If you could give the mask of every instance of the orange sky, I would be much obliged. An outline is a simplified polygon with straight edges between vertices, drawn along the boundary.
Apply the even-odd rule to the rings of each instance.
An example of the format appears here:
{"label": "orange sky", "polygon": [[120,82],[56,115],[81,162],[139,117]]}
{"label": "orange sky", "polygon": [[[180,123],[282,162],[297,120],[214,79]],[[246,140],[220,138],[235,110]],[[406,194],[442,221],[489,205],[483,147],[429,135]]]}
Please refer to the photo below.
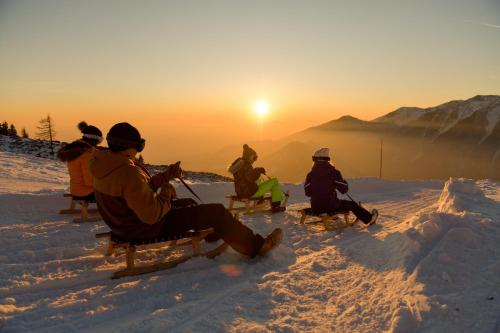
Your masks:
{"label": "orange sky", "polygon": [[[153,162],[168,162],[173,155],[190,152],[216,150],[226,145],[260,139],[271,140],[349,114],[368,121],[402,106],[432,106],[454,99],[466,99],[478,94],[500,94],[500,4],[492,0],[410,2],[390,0],[380,1],[335,1],[239,2],[220,0],[213,3],[192,1],[174,2],[152,2],[144,6],[135,1],[94,1],[70,2],[29,0],[21,2],[8,0],[0,4],[0,121],[5,120],[34,134],[37,121],[49,112],[54,119],[59,139],[69,141],[80,136],[75,126],[81,119],[106,131],[116,122],[127,121],[138,127],[148,141],[145,157]],[[262,128],[252,109],[254,102],[261,98],[267,99],[271,107]]]}

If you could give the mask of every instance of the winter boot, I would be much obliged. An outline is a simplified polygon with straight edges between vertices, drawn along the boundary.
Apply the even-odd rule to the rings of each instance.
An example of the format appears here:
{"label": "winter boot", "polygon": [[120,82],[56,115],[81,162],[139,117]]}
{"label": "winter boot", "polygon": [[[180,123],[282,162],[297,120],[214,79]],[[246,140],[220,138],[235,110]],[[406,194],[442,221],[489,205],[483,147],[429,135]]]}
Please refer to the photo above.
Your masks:
{"label": "winter boot", "polygon": [[371,215],[372,213],[372,217],[370,221],[370,222],[367,223],[367,227],[368,226],[375,224],[379,214],[377,209],[372,209]]}
{"label": "winter boot", "polygon": [[282,240],[283,236],[283,232],[281,228],[275,228],[272,233],[267,236],[264,240],[263,244],[258,253],[259,256],[264,256],[271,250],[280,244]]}
{"label": "winter boot", "polygon": [[278,202],[272,202],[271,205],[271,212],[274,213],[282,212],[286,210],[286,207],[282,206],[281,207],[281,202],[277,201]]}

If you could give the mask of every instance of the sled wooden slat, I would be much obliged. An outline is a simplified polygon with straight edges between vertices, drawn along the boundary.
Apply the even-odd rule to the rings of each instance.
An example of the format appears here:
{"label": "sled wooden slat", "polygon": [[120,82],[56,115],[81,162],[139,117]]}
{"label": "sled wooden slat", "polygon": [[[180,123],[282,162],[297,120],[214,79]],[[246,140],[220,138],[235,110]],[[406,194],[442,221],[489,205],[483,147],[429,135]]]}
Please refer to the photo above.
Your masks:
{"label": "sled wooden slat", "polygon": [[[194,232],[188,232],[173,236],[164,238],[130,241],[121,240],[118,236],[114,235],[110,232],[101,233],[95,234],[96,238],[109,238],[108,248],[106,254],[108,256],[117,255],[116,249],[124,249],[126,268],[118,271],[113,274],[112,279],[116,279],[126,276],[133,276],[158,271],[174,267],[188,260],[193,257],[201,256],[213,258],[222,253],[228,246],[225,242],[214,249],[202,253],[200,243],[206,236],[214,232],[213,228],[203,230]],[[183,257],[160,263],[156,263],[138,266],[135,263],[137,248],[138,247],[152,244],[165,245],[168,247],[191,245],[193,250],[191,255],[184,255]]]}
{"label": "sled wooden slat", "polygon": [[[300,224],[304,225],[315,224],[322,224],[325,229],[330,231],[335,231],[339,233],[344,229],[348,227],[352,226],[358,222],[358,218],[351,222],[350,219],[350,212],[340,212],[333,214],[329,214],[325,213],[321,214],[317,214],[313,213],[311,208],[306,208],[301,210],[300,209],[301,217]],[[311,221],[307,221],[308,216],[317,218]],[[341,215],[343,218],[342,220]]]}
{"label": "sled wooden slat", "polygon": [[[241,198],[236,195],[227,195],[226,198],[229,199],[228,209],[230,212],[238,214],[239,213],[248,214],[260,211],[270,211],[271,207],[272,198],[270,194],[267,194],[262,197],[254,198]],[[289,192],[284,192],[285,198],[281,206],[286,206],[289,196]],[[240,204],[239,207],[235,207],[237,203]]]}
{"label": "sled wooden slat", "polygon": [[[89,203],[83,200],[74,200],[70,193],[68,197],[71,197],[70,207],[67,209],[63,209],[59,211],[59,214],[80,214],[80,218],[73,219],[72,223],[96,222],[102,220],[98,213],[98,209],[93,208],[89,208]],[[79,206],[82,208],[78,209],[75,207]],[[93,215],[95,216],[89,216],[89,214]],[[66,198],[66,193],[64,195]]]}
{"label": "sled wooden slat", "polygon": [[233,213],[239,213],[241,212],[245,214],[249,214],[253,212],[267,210],[271,208],[271,195],[266,195],[262,197],[256,198],[241,198],[235,195],[229,195],[225,198],[229,199],[228,210]]}

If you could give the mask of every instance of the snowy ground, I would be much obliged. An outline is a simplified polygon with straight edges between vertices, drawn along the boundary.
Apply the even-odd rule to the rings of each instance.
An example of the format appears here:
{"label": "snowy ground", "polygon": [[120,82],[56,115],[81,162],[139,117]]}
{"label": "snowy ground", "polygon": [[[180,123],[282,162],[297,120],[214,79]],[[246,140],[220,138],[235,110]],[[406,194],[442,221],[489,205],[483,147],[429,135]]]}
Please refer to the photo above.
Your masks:
{"label": "snowy ground", "polygon": [[[351,180],[351,195],[370,207],[377,207],[381,213],[378,224],[369,229],[351,228],[338,235],[298,225],[297,209],[308,205],[301,185],[284,185],[291,193],[291,204],[285,213],[272,215],[262,213],[243,217],[245,223],[264,235],[279,225],[285,232],[283,244],[266,258],[249,260],[230,250],[214,260],[193,259],[173,269],[141,276],[110,280],[110,274],[121,265],[121,259],[103,257],[105,242],[94,238],[94,233],[108,230],[104,223],[73,224],[70,216],[58,215],[58,210],[68,205],[68,199],[62,196],[68,180],[65,166],[59,162],[19,154],[0,152],[0,240],[2,248],[0,255],[0,332],[168,332],[383,332],[500,332],[500,183],[454,179],[444,183],[437,181],[382,181],[374,179]],[[192,185],[205,202],[225,202],[224,196],[232,191],[232,183],[196,183]],[[178,187],[179,195],[188,196],[183,187]]]}

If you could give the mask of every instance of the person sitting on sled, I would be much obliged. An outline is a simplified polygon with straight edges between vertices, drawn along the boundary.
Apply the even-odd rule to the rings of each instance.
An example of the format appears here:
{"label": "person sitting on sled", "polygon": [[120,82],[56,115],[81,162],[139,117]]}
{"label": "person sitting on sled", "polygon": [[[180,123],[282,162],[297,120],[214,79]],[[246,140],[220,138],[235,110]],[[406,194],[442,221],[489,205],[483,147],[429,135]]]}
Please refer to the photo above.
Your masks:
{"label": "person sitting on sled", "polygon": [[262,174],[266,175],[266,170],[260,166],[255,168],[251,165],[256,161],[258,157],[256,152],[246,144],[244,144],[242,157],[240,157],[234,161],[228,169],[229,172],[233,174],[234,178],[235,188],[236,195],[240,198],[258,198],[264,196],[264,194],[271,192],[271,200],[272,198],[271,209],[272,212],[283,212],[286,208],[281,205],[285,195],[281,190],[279,182],[276,178],[270,178],[266,180],[259,178]]}
{"label": "person sitting on sled", "polygon": [[67,163],[68,170],[70,177],[70,192],[74,200],[83,200],[88,203],[95,202],[93,183],[93,178],[89,170],[88,165],[93,149],[103,141],[102,133],[97,127],[90,125],[83,121],[78,124],[78,128],[82,133],[82,138],[63,146],[58,152],[57,157],[62,161]]}
{"label": "person sitting on sled", "polygon": [[168,182],[181,176],[180,162],[169,165],[165,171],[151,177],[145,168],[138,164],[134,157],[144,149],[145,141],[136,128],[127,123],[118,123],[111,128],[106,138],[109,148],[104,150],[95,150],[89,163],[91,173],[94,177],[95,196],[100,214],[113,233],[125,240],[130,241],[160,238],[183,233],[191,230],[214,229],[214,233],[206,237],[207,242],[222,239],[236,251],[250,257],[263,256],[280,243],[282,238],[282,230],[278,227],[264,239],[232,216],[222,204],[205,204],[175,208],[172,204],[172,199],[176,196],[174,187]]}
{"label": "person sitting on sled", "polygon": [[360,220],[366,224],[374,224],[378,216],[378,211],[374,208],[371,213],[353,201],[338,199],[337,197],[336,190],[343,194],[348,193],[348,183],[343,178],[340,172],[330,163],[329,148],[322,148],[315,152],[312,158],[314,162],[312,169],[307,175],[304,186],[306,196],[310,197],[311,207],[314,213],[319,214],[324,213],[333,214],[337,212],[342,212],[351,211]]}

